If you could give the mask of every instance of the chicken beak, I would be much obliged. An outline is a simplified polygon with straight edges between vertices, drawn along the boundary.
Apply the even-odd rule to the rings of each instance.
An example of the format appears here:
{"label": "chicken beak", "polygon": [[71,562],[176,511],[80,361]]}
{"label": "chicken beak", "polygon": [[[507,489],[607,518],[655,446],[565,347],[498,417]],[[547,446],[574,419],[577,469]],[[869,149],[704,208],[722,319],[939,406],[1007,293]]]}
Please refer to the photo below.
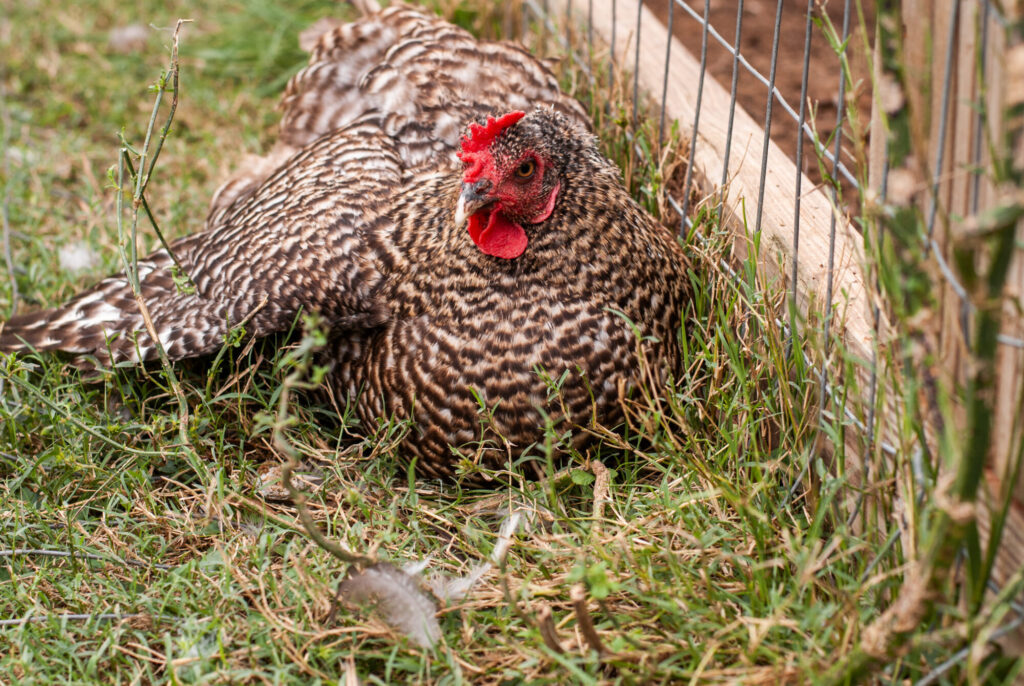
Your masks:
{"label": "chicken beak", "polygon": [[463,184],[457,204],[455,215],[455,222],[456,228],[462,228],[470,216],[474,214],[482,208],[494,202],[496,198],[487,194],[493,185],[489,179],[481,179],[475,182]]}

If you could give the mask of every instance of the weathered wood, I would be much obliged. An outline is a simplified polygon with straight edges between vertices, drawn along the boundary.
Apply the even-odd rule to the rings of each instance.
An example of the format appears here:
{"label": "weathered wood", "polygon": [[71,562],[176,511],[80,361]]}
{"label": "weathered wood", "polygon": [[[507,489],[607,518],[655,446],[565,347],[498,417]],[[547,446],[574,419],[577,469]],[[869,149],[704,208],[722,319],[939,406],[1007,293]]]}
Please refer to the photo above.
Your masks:
{"label": "weathered wood", "polygon": [[979,0],[960,0],[960,16],[957,35],[954,90],[951,105],[953,117],[950,129],[951,149],[950,203],[949,214],[956,218],[968,217],[971,212],[972,170],[975,148],[975,135],[977,120],[975,104],[978,95],[977,64],[976,56],[979,21]]}
{"label": "weathered wood", "polygon": [[[1022,421],[1022,396],[1024,392],[1024,350],[1003,344],[997,354],[996,409],[994,432],[995,470],[1000,480],[1009,477],[1009,469],[1017,457],[1014,452],[1024,439]],[[1007,278],[1003,325],[1003,333],[1011,337],[1024,340],[1024,315],[1020,308],[1024,298],[1024,256],[1018,248],[1014,253]],[[1003,78],[1024,80],[1024,68],[1005,69],[999,53],[994,58],[993,68],[998,70],[999,81],[990,83],[990,98],[989,107],[998,112],[1006,111],[1005,98],[1009,89],[1005,87],[992,88],[993,83],[1004,84]],[[1024,475],[1020,475],[1012,488],[1018,505],[1024,503]],[[1017,223],[1017,245],[1024,245],[1024,224]],[[1024,150],[1018,148],[1015,152],[1017,168],[1024,166]],[[992,192],[989,207],[994,206],[999,200]],[[1024,565],[1024,552],[1018,561]]]}
{"label": "weathered wood", "polygon": [[[951,265],[957,242],[964,239],[964,219],[994,206],[998,200],[987,179],[974,197],[973,169],[977,158],[991,163],[983,137],[980,151],[975,144],[978,121],[975,109],[983,94],[978,78],[978,38],[983,18],[978,0],[960,0],[955,28],[948,102],[942,102],[942,91],[946,76],[946,59],[954,6],[953,0],[939,0],[930,7],[932,81],[928,178],[935,174],[940,150],[944,155],[937,175],[939,214],[933,233],[939,250]],[[979,526],[987,536],[992,506],[999,506],[999,496],[1014,458],[1013,447],[1020,445],[1020,397],[1024,372],[1024,351],[1003,345],[998,351],[993,442],[982,491],[979,495]],[[935,276],[943,280],[940,290],[940,328],[938,335],[940,369],[944,382],[951,388],[964,383],[970,371],[971,357],[967,345],[973,324],[967,304],[936,269]],[[1018,481],[993,574],[993,582],[1002,584],[1024,564],[1024,491]],[[1004,108],[1003,30],[991,16],[985,49],[990,133],[1000,132]],[[1020,338],[1024,333],[1024,321],[1016,305],[1024,294],[1024,263],[1018,250],[1008,275],[1003,333]],[[925,17],[905,15],[908,39],[924,33]],[[958,427],[967,424],[962,407],[953,406],[953,420]],[[940,128],[942,112],[948,117],[944,137]]]}
{"label": "weathered wood", "polygon": [[[959,93],[957,31],[950,43],[950,28],[956,29],[959,22],[953,14],[955,0],[934,0],[927,9],[928,16],[903,13],[904,31],[908,39],[919,32],[922,24],[927,21],[930,25],[929,52],[915,55],[915,59],[924,57],[925,63],[906,62],[908,71],[930,70],[929,112],[930,116],[927,132],[927,158],[923,161],[925,176],[938,193],[933,200],[931,193],[923,195],[924,210],[940,254],[947,263],[951,262],[956,226],[950,219],[953,214],[954,178],[958,168],[970,158],[956,158],[955,141],[959,135],[956,105]],[[963,301],[936,268],[932,273],[937,282],[938,318],[937,344],[938,362],[937,370],[944,387],[951,388],[963,384],[966,354],[962,317]],[[912,111],[912,119],[923,118],[918,111]],[[962,408],[955,407],[952,412],[960,415]],[[962,424],[963,417],[958,415],[957,420]]]}

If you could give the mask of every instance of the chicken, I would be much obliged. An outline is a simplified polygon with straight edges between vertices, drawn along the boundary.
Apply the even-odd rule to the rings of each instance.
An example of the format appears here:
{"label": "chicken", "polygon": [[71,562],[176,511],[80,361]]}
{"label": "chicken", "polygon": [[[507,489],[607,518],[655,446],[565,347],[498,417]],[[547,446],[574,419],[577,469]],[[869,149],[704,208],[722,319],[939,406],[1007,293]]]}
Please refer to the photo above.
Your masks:
{"label": "chicken", "polygon": [[[620,393],[641,381],[640,346],[647,366],[665,378],[678,364],[681,312],[686,302],[685,257],[675,237],[630,199],[616,167],[601,155],[581,104],[562,93],[546,65],[511,43],[478,41],[462,29],[408,7],[395,6],[326,32],[312,50],[311,63],[286,86],[279,142],[267,156],[248,165],[215,194],[205,230],[172,243],[172,249],[195,286],[189,293],[176,287],[170,254],[160,250],[139,263],[141,289],[161,345],[172,360],[218,351],[232,327],[244,321],[246,332],[259,337],[290,329],[300,312],[318,312],[330,329],[328,382],[371,427],[380,417],[412,420],[401,450],[423,476],[451,477],[463,456],[495,469],[539,453],[547,417],[581,426],[620,419]],[[154,360],[157,352],[124,274],[108,278],[58,308],[15,316],[0,330],[0,351],[56,350],[74,353],[82,366]],[[561,382],[561,399],[549,400],[551,379]]]}

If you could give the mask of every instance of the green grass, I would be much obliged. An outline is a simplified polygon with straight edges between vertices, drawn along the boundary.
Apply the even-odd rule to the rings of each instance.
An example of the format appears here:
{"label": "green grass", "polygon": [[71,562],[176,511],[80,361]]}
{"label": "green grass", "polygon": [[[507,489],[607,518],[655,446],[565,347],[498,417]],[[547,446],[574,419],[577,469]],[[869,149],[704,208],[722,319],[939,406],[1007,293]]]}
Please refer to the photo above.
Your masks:
{"label": "green grass", "polygon": [[[903,591],[904,553],[886,481],[865,501],[857,527],[848,524],[850,485],[827,469],[816,427],[818,392],[812,373],[776,325],[785,293],[750,261],[738,264],[738,277],[722,272],[728,242],[702,207],[698,222],[710,241],[688,237],[693,295],[683,336],[686,373],[671,390],[651,388],[630,404],[626,426],[606,431],[600,445],[542,483],[503,478],[503,486],[488,491],[414,480],[393,449],[399,426],[359,427],[330,403],[290,402],[286,449],[275,438],[275,416],[290,363],[272,343],[227,348],[217,373],[184,363],[176,371],[190,414],[184,435],[173,383],[157,371],[121,370],[91,385],[55,355],[0,360],[0,620],[39,619],[0,629],[0,679],[20,683],[335,683],[353,669],[363,683],[426,682],[825,682],[853,655],[866,629]],[[144,47],[123,56],[107,49],[109,29],[136,22],[170,28],[178,17],[191,18],[181,43],[181,102],[147,197],[164,230],[172,237],[199,230],[213,189],[247,153],[262,153],[273,139],[277,91],[305,60],[294,39],[302,28],[339,10],[333,3],[210,4],[202,11],[185,3],[95,1],[70,8],[51,0],[13,5],[0,23],[6,193],[20,308],[52,305],[119,268],[115,200],[106,172],[117,161],[118,131],[137,144],[143,139],[153,98],[149,88],[168,64],[169,30],[153,31]],[[496,546],[503,504],[492,495],[512,496],[531,513],[531,524],[515,538],[504,565],[485,576],[466,599],[441,608],[442,641],[434,650],[417,648],[370,611],[342,607],[328,623],[335,588],[347,568],[308,538],[289,499],[277,499],[261,482],[294,450],[323,483],[307,494],[311,514],[328,536],[352,550],[400,565],[428,560],[428,574],[464,575]],[[631,133],[624,86],[593,94],[570,65],[564,75],[600,120],[608,154],[625,167],[630,188],[654,211],[677,175],[678,157],[652,164],[635,149],[653,150],[651,126]],[[923,627],[908,653],[873,670],[878,681],[917,679],[964,643],[949,620]],[[584,640],[569,592],[578,583],[586,589],[588,614],[607,652],[601,657]],[[82,240],[99,258],[84,274],[60,267],[59,247]],[[1011,673],[1012,663],[996,653],[975,660],[976,678],[996,680]],[[464,4],[449,8],[462,23],[492,31],[499,21]],[[7,273],[0,282],[0,313],[13,310],[13,292]],[[556,651],[541,635],[548,613],[562,646]],[[607,494],[599,485],[597,459],[613,471]],[[143,225],[140,253],[158,247],[156,236]],[[838,421],[825,427],[825,436],[843,436]],[[562,429],[552,427],[550,444],[563,442]],[[18,550],[73,553],[62,557]]]}

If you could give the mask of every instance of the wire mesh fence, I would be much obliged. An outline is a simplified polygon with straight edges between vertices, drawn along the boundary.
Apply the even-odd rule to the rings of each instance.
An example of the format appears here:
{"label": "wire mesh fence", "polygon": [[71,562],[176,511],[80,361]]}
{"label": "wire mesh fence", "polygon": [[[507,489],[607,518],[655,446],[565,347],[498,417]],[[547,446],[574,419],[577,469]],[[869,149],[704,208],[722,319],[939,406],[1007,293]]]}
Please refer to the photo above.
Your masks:
{"label": "wire mesh fence", "polygon": [[[1024,551],[1019,487],[1024,329],[1020,303],[1024,280],[1020,248],[1019,108],[1021,103],[1020,21],[987,0],[951,0],[877,8],[860,1],[790,3],[762,1],[658,0],[528,0],[525,8],[575,54],[589,78],[600,79],[594,55],[607,55],[609,85],[618,69],[631,77],[634,114],[646,97],[656,102],[659,143],[674,119],[689,138],[683,191],[669,200],[682,233],[695,229],[695,203],[714,197],[719,221],[734,228],[738,242],[768,245],[759,260],[777,269],[791,300],[783,325],[796,353],[817,365],[820,382],[819,425],[843,425],[851,430],[822,433],[865,483],[907,472],[912,500],[940,497],[972,505],[985,546],[981,571],[960,574],[972,603],[994,587],[1019,597]],[[918,512],[913,502],[905,507],[899,535],[906,537]],[[1024,622],[1019,603],[1013,603],[1014,617],[997,633],[1003,637]],[[956,554],[974,565],[970,536]],[[853,500],[851,518],[861,512],[864,491]],[[936,674],[940,675],[958,661],[955,655]]]}

